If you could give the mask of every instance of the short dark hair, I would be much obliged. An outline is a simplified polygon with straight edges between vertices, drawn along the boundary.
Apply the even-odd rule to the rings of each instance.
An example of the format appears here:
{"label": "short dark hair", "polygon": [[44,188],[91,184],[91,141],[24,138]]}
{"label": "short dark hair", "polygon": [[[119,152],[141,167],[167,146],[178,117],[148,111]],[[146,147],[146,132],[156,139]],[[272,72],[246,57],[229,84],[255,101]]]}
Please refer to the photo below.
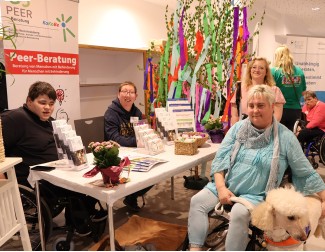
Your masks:
{"label": "short dark hair", "polygon": [[30,86],[28,94],[28,98],[29,98],[33,101],[38,97],[41,95],[46,95],[51,99],[55,101],[57,98],[56,92],[54,88],[48,83],[46,82],[38,81],[36,82]]}
{"label": "short dark hair", "polygon": [[315,92],[310,90],[309,90],[305,91],[305,92],[303,96],[304,96],[304,99],[310,98],[309,97],[318,99]]}
{"label": "short dark hair", "polygon": [[137,88],[135,84],[133,82],[129,81],[124,81],[124,82],[120,84],[119,88],[119,92],[121,92],[122,87],[128,85],[134,86],[133,87],[135,91],[136,94],[137,92]]}

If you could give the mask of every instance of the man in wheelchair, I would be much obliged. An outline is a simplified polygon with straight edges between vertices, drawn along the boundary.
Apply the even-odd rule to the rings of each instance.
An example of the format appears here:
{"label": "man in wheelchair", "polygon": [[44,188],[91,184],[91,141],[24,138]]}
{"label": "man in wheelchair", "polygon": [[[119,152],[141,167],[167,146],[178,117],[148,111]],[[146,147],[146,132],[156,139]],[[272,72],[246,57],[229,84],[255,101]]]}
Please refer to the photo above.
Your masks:
{"label": "man in wheelchair", "polygon": [[325,184],[321,177],[311,166],[303,152],[294,133],[276,120],[273,115],[275,99],[275,94],[268,85],[257,85],[252,87],[248,94],[247,104],[248,118],[236,123],[231,127],[223,141],[211,165],[211,180],[205,188],[192,197],[190,205],[188,224],[188,231],[190,250],[201,250],[208,235],[208,213],[219,203],[233,205],[230,214],[230,221],[224,249],[234,251],[244,251],[249,241],[249,226],[251,218],[248,208],[240,203],[234,203],[230,200],[235,196],[244,199],[255,205],[265,200],[266,195],[271,189],[279,187],[286,170],[290,165],[292,173],[292,182],[296,189],[307,195],[316,193],[322,198],[322,215],[325,216]]}
{"label": "man in wheelchair", "polygon": [[[20,190],[24,209],[27,222],[32,220],[32,218],[38,215],[33,211],[33,215],[24,208],[33,205],[35,210],[35,195],[27,181],[29,173],[30,166],[57,160],[58,158],[57,151],[53,134],[53,130],[51,121],[54,120],[51,116],[54,110],[54,106],[56,99],[56,91],[49,83],[38,81],[30,86],[26,101],[21,108],[5,111],[1,113],[3,136],[6,157],[22,157],[23,161],[15,167],[18,182],[20,185]],[[45,181],[41,181],[40,188],[42,199],[42,203],[47,205],[43,209],[49,209],[50,213],[47,215],[42,210],[43,220],[45,215],[53,218],[61,212],[65,208],[66,225],[73,228],[74,231],[80,234],[88,234],[91,232],[90,225],[92,221],[100,221],[105,220],[106,224],[107,215],[107,211],[98,211],[95,207],[97,200],[91,197],[55,186]],[[44,222],[45,226],[51,227],[52,219],[47,218],[48,223]],[[31,227],[32,229],[38,222],[37,218],[34,218]],[[51,230],[47,231],[45,236],[49,236]]]}
{"label": "man in wheelchair", "polygon": [[299,129],[295,132],[299,141],[303,147],[314,138],[323,136],[325,131],[325,102],[319,101],[314,91],[306,91],[304,94],[305,103],[301,111],[306,114],[306,121],[300,121],[300,131]]}

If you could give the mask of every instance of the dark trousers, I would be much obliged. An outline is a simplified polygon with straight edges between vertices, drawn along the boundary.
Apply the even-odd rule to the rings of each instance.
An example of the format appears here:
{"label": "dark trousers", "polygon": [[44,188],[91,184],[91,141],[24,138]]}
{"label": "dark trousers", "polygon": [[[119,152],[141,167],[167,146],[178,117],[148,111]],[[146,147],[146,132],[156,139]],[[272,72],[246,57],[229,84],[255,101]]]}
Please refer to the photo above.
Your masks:
{"label": "dark trousers", "polygon": [[314,128],[310,129],[305,128],[300,131],[297,137],[300,143],[307,143],[311,142],[312,139],[318,136],[323,136],[321,135],[325,134],[323,131],[318,128]]}
{"label": "dark trousers", "polygon": [[293,129],[295,122],[301,118],[302,109],[288,109],[284,108],[283,111],[282,117],[280,123],[286,126],[289,130],[293,131]]}

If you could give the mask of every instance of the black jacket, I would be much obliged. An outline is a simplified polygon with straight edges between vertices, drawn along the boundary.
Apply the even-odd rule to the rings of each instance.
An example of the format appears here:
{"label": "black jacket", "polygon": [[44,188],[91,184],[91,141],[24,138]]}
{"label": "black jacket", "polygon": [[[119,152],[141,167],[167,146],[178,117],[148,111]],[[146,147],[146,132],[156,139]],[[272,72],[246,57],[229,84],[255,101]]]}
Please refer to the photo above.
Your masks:
{"label": "black jacket", "polygon": [[142,112],[133,104],[130,112],[126,111],[122,106],[118,98],[116,98],[108,108],[105,113],[104,117],[105,123],[105,140],[112,140],[118,142],[121,146],[132,147],[136,147],[136,140],[134,131],[133,126],[130,122],[130,117],[138,117],[140,121],[142,117]]}
{"label": "black jacket", "polygon": [[53,161],[58,159],[57,151],[53,135],[53,130],[51,121],[41,121],[38,116],[29,110],[25,104],[24,106],[17,109],[4,111],[1,115],[3,139],[4,143],[6,157],[22,157],[23,161],[15,167],[17,178],[19,177],[27,179],[29,172],[29,166],[47,162]]}

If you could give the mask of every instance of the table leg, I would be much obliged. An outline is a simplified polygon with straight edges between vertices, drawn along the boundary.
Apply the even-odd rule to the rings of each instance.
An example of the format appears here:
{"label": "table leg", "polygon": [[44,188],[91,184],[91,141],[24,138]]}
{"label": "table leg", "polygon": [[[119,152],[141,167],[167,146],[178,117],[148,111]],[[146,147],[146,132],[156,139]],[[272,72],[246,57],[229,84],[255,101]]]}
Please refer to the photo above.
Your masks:
{"label": "table leg", "polygon": [[207,162],[203,162],[201,165],[201,175],[199,176],[204,177],[205,177],[206,170]]}
{"label": "table leg", "polygon": [[38,218],[39,227],[40,233],[41,245],[42,251],[45,251],[46,249],[44,237],[43,230],[42,220],[41,209],[41,203],[40,196],[39,183],[37,179],[36,184],[36,198],[37,202]]}
{"label": "table leg", "polygon": [[115,233],[114,228],[113,211],[113,207],[112,205],[108,205],[108,214],[109,228],[110,244],[111,251],[115,251]]}
{"label": "table leg", "polygon": [[171,179],[171,199],[174,200],[174,176],[172,176]]}

